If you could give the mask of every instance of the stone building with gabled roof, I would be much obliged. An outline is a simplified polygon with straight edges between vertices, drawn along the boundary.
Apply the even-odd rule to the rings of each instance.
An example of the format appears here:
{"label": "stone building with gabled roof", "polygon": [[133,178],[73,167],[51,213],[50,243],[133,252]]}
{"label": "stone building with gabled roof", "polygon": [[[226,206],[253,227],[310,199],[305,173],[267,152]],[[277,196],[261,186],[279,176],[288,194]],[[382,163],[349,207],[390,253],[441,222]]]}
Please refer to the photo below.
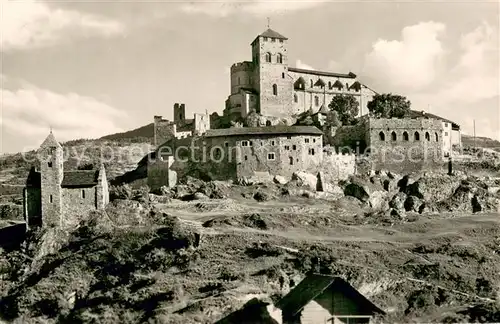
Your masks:
{"label": "stone building with gabled roof", "polygon": [[385,315],[384,311],[375,305],[342,278],[335,276],[316,274],[310,274],[305,278],[275,305],[282,313],[282,324],[312,324],[323,323],[368,324],[376,316]]}
{"label": "stone building with gabled roof", "polygon": [[109,201],[108,183],[104,166],[101,164],[100,168],[95,170],[84,170],[64,171],[63,162],[63,148],[56,140],[51,131],[38,150],[38,157],[40,161],[40,170],[32,168],[28,175],[23,195],[25,219],[28,227],[33,226],[51,227],[55,226],[64,227],[74,225],[84,216],[92,210],[104,209]]}

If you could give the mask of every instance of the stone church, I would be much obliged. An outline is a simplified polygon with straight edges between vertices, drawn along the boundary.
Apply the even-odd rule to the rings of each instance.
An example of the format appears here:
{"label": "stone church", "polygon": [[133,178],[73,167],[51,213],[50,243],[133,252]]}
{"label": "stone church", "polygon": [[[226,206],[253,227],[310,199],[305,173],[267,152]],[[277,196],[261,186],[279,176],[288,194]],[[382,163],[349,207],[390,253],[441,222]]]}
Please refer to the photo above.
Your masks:
{"label": "stone church", "polygon": [[231,93],[226,102],[224,114],[232,119],[245,118],[248,113],[253,110],[263,116],[276,117],[281,118],[299,114],[309,110],[314,113],[326,108],[334,96],[341,94],[352,94],[360,104],[359,117],[368,113],[367,104],[376,92],[360,82],[352,71],[346,74],[289,67],[288,38],[270,28],[256,37],[251,44],[252,50],[252,60],[236,63],[231,66],[230,74]]}
{"label": "stone church", "polygon": [[65,227],[77,224],[80,219],[92,210],[104,209],[109,201],[108,183],[104,166],[102,164],[98,170],[84,170],[64,171],[63,163],[64,159],[62,146],[57,141],[51,131],[40,147],[37,153],[40,161],[40,170],[32,168],[28,176],[24,193],[24,215],[28,227],[36,226],[51,227]]}

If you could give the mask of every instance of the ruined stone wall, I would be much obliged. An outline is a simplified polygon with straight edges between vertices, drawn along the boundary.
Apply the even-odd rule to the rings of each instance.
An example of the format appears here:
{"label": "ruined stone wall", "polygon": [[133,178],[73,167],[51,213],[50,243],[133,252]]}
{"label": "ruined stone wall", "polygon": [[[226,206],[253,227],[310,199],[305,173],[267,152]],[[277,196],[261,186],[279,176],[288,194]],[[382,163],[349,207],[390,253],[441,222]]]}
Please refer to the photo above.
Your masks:
{"label": "ruined stone wall", "polygon": [[182,104],[176,103],[174,105],[174,123],[179,124],[181,124],[186,118],[185,104],[181,103]]}
{"label": "ruined stone wall", "polygon": [[154,116],[154,143],[155,147],[157,147],[168,140],[174,137],[176,132],[176,128],[174,123],[168,120],[162,118],[162,116]]}
{"label": "ruined stone wall", "polygon": [[208,114],[196,113],[194,115],[194,125],[193,134],[195,135],[199,135],[203,134],[208,130],[210,129],[210,118]]}
{"label": "ruined stone wall", "polygon": [[157,158],[149,163],[148,164],[147,173],[148,185],[152,191],[158,191],[162,186],[173,187],[177,182],[177,173],[173,170],[171,168],[174,162],[174,156],[166,156]]}
{"label": "ruined stone wall", "polygon": [[431,169],[440,168],[443,160],[443,140],[442,125],[440,120],[430,119],[399,119],[395,118],[387,119],[377,119],[369,118],[369,143],[372,169],[381,169],[392,170],[398,172],[411,172],[426,169]]}
{"label": "ruined stone wall", "polygon": [[92,187],[76,188],[62,188],[62,195],[63,201],[62,205],[63,213],[61,226],[66,227],[75,226],[91,211],[97,209],[97,186]]}
{"label": "ruined stone wall", "polygon": [[26,187],[24,193],[25,197],[24,198],[24,209],[25,207],[24,216],[25,220],[30,227],[32,223],[33,224],[39,224],[40,220],[40,217],[42,213],[41,200],[41,188],[34,188]]}
{"label": "ruined stone wall", "polygon": [[356,154],[341,153],[337,153],[334,151],[328,151],[323,153],[323,160],[321,164],[320,171],[324,172],[325,176],[328,181],[346,180],[350,175],[354,175],[356,172]]}

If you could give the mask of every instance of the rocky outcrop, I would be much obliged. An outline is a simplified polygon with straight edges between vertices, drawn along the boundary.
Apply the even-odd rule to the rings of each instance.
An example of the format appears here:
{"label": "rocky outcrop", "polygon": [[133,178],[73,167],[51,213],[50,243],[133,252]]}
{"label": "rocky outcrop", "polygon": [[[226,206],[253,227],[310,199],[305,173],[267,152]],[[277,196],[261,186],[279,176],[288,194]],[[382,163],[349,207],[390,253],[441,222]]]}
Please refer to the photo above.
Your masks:
{"label": "rocky outcrop", "polygon": [[317,188],[317,176],[304,172],[294,172],[292,175],[292,181],[296,181],[299,186],[306,186],[312,189],[316,190]]}

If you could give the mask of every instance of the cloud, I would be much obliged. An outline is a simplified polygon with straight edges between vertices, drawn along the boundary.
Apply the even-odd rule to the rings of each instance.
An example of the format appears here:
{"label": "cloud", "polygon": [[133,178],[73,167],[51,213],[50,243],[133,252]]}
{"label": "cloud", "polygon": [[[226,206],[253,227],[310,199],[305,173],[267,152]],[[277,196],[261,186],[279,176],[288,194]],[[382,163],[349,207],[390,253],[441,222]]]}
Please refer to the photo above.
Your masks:
{"label": "cloud", "polygon": [[296,68],[310,70],[314,70],[316,69],[311,66],[302,62],[301,60],[296,60],[296,65],[295,63]]}
{"label": "cloud", "polygon": [[218,17],[225,17],[234,14],[249,14],[257,16],[261,16],[265,14],[273,13],[274,14],[307,9],[328,2],[311,0],[298,0],[294,1],[282,0],[264,0],[234,1],[219,2],[206,0],[187,3],[182,5],[181,10],[190,14],[203,14]]}
{"label": "cloud", "polygon": [[432,22],[422,22],[418,24],[406,27],[402,31],[401,35],[401,40],[391,40],[379,39],[373,44],[372,51],[366,55],[365,64],[365,73],[371,77],[376,77],[383,80],[389,84],[389,86],[404,90],[417,90],[427,86],[434,81],[437,73],[439,64],[445,53],[443,46],[439,38],[445,31],[445,24],[430,21]]}
{"label": "cloud", "polygon": [[86,37],[95,35],[100,36],[107,37],[122,33],[125,27],[119,22],[102,17],[88,14],[84,14],[76,11],[54,8],[43,2],[31,0],[16,1],[6,0],[0,0],[1,11],[0,22],[0,34],[1,38],[0,47],[2,52],[49,46],[59,41],[68,35],[68,39],[77,35]]}
{"label": "cloud", "polygon": [[[37,143],[47,135],[49,127],[53,128],[59,141],[64,141],[81,138],[94,138],[123,130],[117,126],[117,121],[126,116],[117,109],[89,97],[85,97],[74,93],[62,94],[39,88],[33,85],[29,85],[25,82],[20,82],[26,86],[15,89],[8,89],[4,87],[0,90],[0,98],[2,98],[2,113],[0,117],[0,124],[3,130],[21,137],[20,142]],[[3,86],[12,85],[17,86],[15,82],[9,82],[8,78],[1,76],[6,81]]]}
{"label": "cloud", "polygon": [[500,91],[499,62],[498,31],[485,22],[472,31],[463,35],[459,40],[460,50],[456,64],[450,68],[442,81],[436,82],[432,91],[415,94],[416,102],[426,101],[437,107],[438,111],[447,115],[463,125],[463,130],[469,134],[473,132],[473,119],[476,119],[476,133],[491,137],[500,140]]}

